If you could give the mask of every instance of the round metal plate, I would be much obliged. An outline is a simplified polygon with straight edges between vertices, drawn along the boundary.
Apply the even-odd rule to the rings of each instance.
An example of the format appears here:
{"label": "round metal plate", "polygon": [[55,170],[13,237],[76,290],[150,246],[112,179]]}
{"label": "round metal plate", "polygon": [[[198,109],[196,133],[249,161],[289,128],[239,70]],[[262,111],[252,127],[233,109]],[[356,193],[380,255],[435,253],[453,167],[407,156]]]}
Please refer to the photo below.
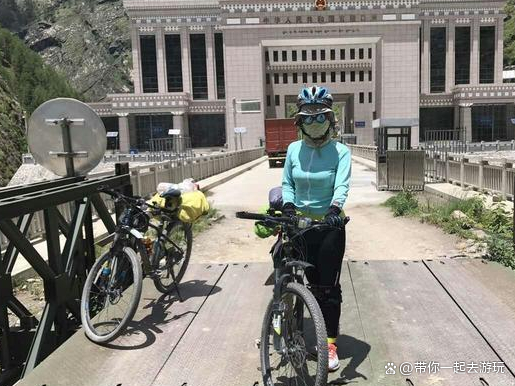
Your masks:
{"label": "round metal plate", "polygon": [[28,123],[28,143],[30,151],[37,162],[55,174],[62,176],[67,176],[65,157],[50,156],[50,152],[64,152],[62,129],[60,124],[51,124],[48,120],[56,120],[64,118],[73,119],[82,119],[84,123],[72,123],[70,130],[71,143],[73,152],[87,152],[87,156],[83,158],[73,158],[75,175],[85,175],[99,164],[105,154],[107,143],[106,132],[101,118],[86,104],[77,100],[68,98],[57,98],[41,104],[32,114]]}

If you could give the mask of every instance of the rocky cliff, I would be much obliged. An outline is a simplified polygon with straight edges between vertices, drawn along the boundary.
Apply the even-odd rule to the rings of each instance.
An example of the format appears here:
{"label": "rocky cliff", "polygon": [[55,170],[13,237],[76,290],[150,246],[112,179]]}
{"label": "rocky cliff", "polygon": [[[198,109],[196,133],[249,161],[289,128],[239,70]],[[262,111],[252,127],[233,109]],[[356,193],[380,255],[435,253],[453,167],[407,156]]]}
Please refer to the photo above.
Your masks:
{"label": "rocky cliff", "polygon": [[22,109],[19,103],[12,95],[4,79],[0,75],[0,169],[0,186],[5,186],[17,170],[21,163],[22,155],[26,148],[26,143],[24,134],[23,117]]}
{"label": "rocky cliff", "polygon": [[50,66],[65,76],[73,87],[89,101],[98,101],[103,99],[107,93],[128,92],[132,89],[130,76],[131,62],[129,21],[124,12],[121,0],[101,0],[80,2],[61,0],[47,0],[46,3],[38,3],[39,11],[32,22],[25,26],[23,34],[25,43],[33,50],[39,53]]}

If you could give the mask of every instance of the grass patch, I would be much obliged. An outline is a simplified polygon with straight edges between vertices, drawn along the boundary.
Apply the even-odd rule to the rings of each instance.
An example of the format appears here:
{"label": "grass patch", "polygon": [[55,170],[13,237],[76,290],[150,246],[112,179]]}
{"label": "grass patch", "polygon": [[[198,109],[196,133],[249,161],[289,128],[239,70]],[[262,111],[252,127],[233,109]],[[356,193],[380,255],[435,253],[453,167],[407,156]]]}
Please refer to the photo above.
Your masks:
{"label": "grass patch", "polygon": [[499,262],[515,270],[515,257],[513,241],[513,220],[512,213],[507,210],[504,203],[499,203],[490,208],[486,207],[481,197],[435,203],[428,200],[424,201],[423,196],[409,191],[403,191],[390,198],[383,204],[391,209],[395,216],[410,216],[419,218],[421,222],[426,222],[441,227],[445,232],[456,235],[462,238],[473,240],[476,244],[486,244],[485,258]]}

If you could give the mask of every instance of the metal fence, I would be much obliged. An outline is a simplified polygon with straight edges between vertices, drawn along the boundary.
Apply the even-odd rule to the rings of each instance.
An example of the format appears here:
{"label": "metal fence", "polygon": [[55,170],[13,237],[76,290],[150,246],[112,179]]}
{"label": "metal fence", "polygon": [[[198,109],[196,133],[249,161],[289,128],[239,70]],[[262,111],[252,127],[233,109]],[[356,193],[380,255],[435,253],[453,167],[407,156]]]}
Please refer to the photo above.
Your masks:
{"label": "metal fence", "polygon": [[183,156],[192,156],[193,154],[190,137],[176,136],[171,137],[151,139],[149,141],[150,152],[159,152],[174,153]]}
{"label": "metal fence", "polygon": [[[155,192],[158,183],[163,182],[174,182],[178,183],[187,178],[192,178],[198,181],[226,171],[248,162],[258,159],[264,155],[264,148],[255,148],[255,149],[227,152],[215,155],[175,160],[160,162],[149,165],[130,168],[131,182],[133,187],[134,193],[140,196],[147,196]],[[43,212],[36,212],[30,226],[27,238],[32,239],[44,236],[45,233]],[[59,210],[68,222],[71,220],[72,212],[69,204],[66,204],[58,206]],[[2,249],[6,247],[8,243],[7,237],[0,233],[0,248]],[[93,178],[109,176],[114,172],[107,172],[90,175]],[[114,208],[111,200],[107,200],[107,197],[103,197],[108,209],[112,211]]]}

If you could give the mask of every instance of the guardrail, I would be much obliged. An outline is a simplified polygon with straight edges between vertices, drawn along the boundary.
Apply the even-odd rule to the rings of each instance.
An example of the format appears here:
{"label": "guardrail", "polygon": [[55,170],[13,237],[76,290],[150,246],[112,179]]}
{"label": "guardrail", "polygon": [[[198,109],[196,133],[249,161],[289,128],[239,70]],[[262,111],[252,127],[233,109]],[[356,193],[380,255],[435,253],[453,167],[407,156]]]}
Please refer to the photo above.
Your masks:
{"label": "guardrail", "polygon": [[501,195],[502,199],[513,199],[514,195],[514,182],[515,172],[514,165],[505,159],[492,159],[486,160],[478,157],[477,162],[470,162],[466,156],[448,156],[446,160],[435,158],[426,158],[426,163],[429,162],[433,163],[430,177],[434,178],[435,180],[457,184],[463,188],[467,187],[471,187],[481,192],[489,192]]}
{"label": "guardrail", "polygon": [[[462,149],[466,152],[489,151],[515,150],[515,139],[510,141],[497,141],[487,142],[483,141],[479,142],[465,142]],[[435,148],[442,152],[446,151],[451,153],[455,150],[450,146],[444,146],[440,143],[437,142],[431,146],[424,144],[426,143],[421,142],[419,147],[425,149],[430,149]]]}
{"label": "guardrail", "polygon": [[[198,181],[226,171],[248,162],[252,161],[264,155],[264,147],[252,149],[227,152],[215,155],[196,157],[166,161],[143,166],[131,167],[130,172],[134,194],[144,197],[154,193],[159,182],[180,182],[187,178],[192,178]],[[27,236],[30,240],[44,236],[45,232],[43,212],[36,212],[32,220]],[[72,211],[69,204],[58,205],[59,210],[67,221],[71,221]],[[8,240],[4,235],[0,233],[0,249],[4,249],[8,244]],[[90,178],[96,178],[109,176],[115,174],[113,172],[90,174]],[[104,196],[104,202],[110,211],[115,210],[111,200],[106,200]],[[93,213],[95,218],[97,213]]]}
{"label": "guardrail", "polygon": [[351,154],[360,157],[371,160],[376,161],[377,146],[356,145],[346,144],[347,147],[351,150]]}

